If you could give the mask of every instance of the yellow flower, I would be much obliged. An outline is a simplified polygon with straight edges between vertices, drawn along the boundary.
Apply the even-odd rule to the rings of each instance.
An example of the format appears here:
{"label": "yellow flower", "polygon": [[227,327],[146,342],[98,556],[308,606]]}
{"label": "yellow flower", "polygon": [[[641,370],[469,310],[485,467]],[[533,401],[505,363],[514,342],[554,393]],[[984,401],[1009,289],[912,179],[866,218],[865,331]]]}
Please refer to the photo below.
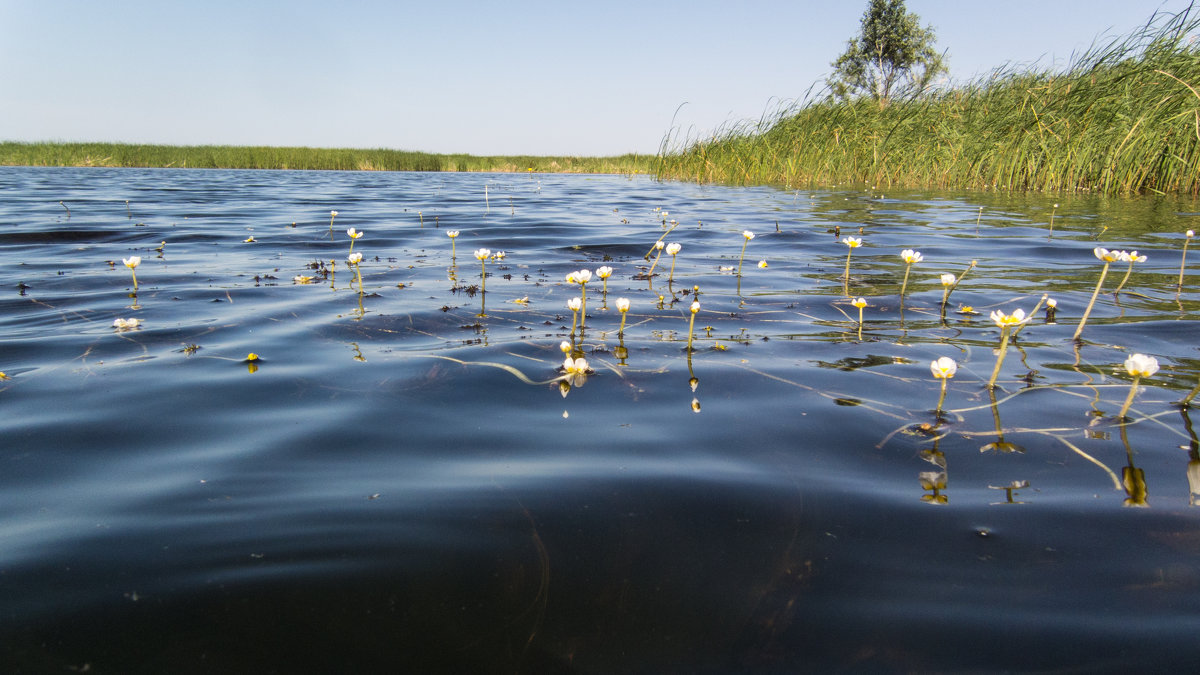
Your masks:
{"label": "yellow flower", "polygon": [[252,234],[251,236],[242,241],[244,242],[242,243],[256,243],[257,241],[253,236]]}

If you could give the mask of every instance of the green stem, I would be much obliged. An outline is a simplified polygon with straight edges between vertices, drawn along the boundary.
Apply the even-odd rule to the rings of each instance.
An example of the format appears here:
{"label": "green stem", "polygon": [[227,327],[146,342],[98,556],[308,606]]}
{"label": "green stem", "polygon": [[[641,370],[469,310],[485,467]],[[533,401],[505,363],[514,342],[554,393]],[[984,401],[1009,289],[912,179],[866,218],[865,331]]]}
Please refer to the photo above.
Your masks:
{"label": "green stem", "polygon": [[1128,269],[1122,280],[1118,286],[1113,292],[1115,294],[1119,293],[1122,289],[1125,284],[1130,277],[1134,266],[1134,262],[1130,261]]}
{"label": "green stem", "polygon": [[1122,408],[1117,419],[1123,422],[1134,398],[1140,381],[1140,376],[1134,376],[1129,392]]}
{"label": "green stem", "polygon": [[744,258],[744,254],[749,240],[744,238],[743,245],[739,259],[739,264],[737,274],[740,278],[741,275],[742,265]]}
{"label": "green stem", "polygon": [[988,390],[993,389],[1001,368],[1009,341],[1010,330],[1010,326],[1004,326],[1002,330],[1001,342],[995,366],[987,385]]}
{"label": "green stem", "polygon": [[621,316],[621,320],[619,329],[618,336],[623,336],[626,318],[626,313],[622,311]]}
{"label": "green stem", "polygon": [[580,326],[581,336],[586,324],[586,284],[581,284],[581,295]]}
{"label": "green stem", "polygon": [[1181,261],[1179,276],[1177,287],[1180,291],[1182,288],[1185,268],[1187,248],[1190,241],[1190,239],[1186,238],[1185,239]]}
{"label": "green stem", "polygon": [[689,325],[689,332],[688,339],[687,350],[690,354],[693,350],[692,344],[693,342],[694,326],[694,322],[696,314],[695,312],[692,312],[690,316]]}
{"label": "green stem", "polygon": [[675,267],[676,255],[672,254],[672,262],[668,280],[670,284],[673,281],[673,275]]}
{"label": "green stem", "polygon": [[940,417],[947,389],[947,378],[941,378],[941,389],[940,394],[936,408],[936,415]]}
{"label": "green stem", "polygon": [[907,282],[909,277],[909,273],[911,269],[911,263],[907,263],[905,273],[900,294],[900,301],[903,305],[903,301],[906,290]]}
{"label": "green stem", "polygon": [[1102,270],[1099,280],[1077,328],[1073,336],[1072,340],[1078,340],[1081,333],[1092,310],[1108,271],[1110,263],[1106,261]]}

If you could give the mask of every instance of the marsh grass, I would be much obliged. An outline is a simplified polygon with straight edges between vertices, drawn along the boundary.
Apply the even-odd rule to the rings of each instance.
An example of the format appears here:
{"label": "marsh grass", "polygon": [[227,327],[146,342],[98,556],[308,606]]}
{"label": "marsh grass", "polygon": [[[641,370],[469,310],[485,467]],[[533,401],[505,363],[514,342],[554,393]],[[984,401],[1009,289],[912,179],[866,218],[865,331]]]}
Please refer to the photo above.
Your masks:
{"label": "marsh grass", "polygon": [[727,125],[707,139],[680,138],[671,132],[663,139],[657,173],[662,178],[741,184],[814,185],[836,183],[863,183],[878,186],[939,187],[1060,191],[1091,191],[1108,194],[1161,193],[1200,193],[1200,44],[1188,41],[1200,28],[1200,10],[1191,7],[1177,14],[1156,14],[1137,31],[1096,45],[1076,57],[1064,70],[1007,65],[965,84],[934,90],[881,108],[871,100],[839,102],[827,96],[806,97],[758,120]]}
{"label": "marsh grass", "polygon": [[339,170],[505,172],[572,173],[599,173],[622,174],[648,173],[653,167],[653,158],[647,155],[629,154],[611,157],[478,156],[463,154],[446,155],[385,149],[366,149],[248,146],[180,146],[110,143],[0,142],[0,165],[21,166],[67,166],[247,169]]}

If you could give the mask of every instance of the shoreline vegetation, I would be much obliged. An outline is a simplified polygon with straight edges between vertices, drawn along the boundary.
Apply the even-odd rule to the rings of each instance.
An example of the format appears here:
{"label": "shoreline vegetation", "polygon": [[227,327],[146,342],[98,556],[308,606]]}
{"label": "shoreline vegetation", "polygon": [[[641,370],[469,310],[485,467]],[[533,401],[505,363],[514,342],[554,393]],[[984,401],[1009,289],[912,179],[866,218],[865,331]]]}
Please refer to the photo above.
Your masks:
{"label": "shoreline vegetation", "polygon": [[11,166],[62,167],[185,168],[383,171],[523,172],[632,174],[652,172],[656,158],[651,155],[628,154],[610,157],[533,156],[479,156],[464,154],[441,154],[383,149],[368,149],[214,145],[180,146],[145,144],[76,142],[9,142],[0,142],[0,165]]}
{"label": "shoreline vegetation", "polygon": [[838,101],[827,92],[786,105],[756,121],[727,124],[705,139],[682,135],[674,128],[664,137],[655,172],[659,178],[735,185],[770,184],[793,188],[835,184],[852,184],[904,188],[940,188],[1091,193],[1113,195],[1158,194],[1200,194],[1200,13],[1193,5],[1177,14],[1155,14],[1139,30],[1098,43],[1073,59],[1065,69],[1007,65],[961,85],[938,88],[882,106],[870,99]]}

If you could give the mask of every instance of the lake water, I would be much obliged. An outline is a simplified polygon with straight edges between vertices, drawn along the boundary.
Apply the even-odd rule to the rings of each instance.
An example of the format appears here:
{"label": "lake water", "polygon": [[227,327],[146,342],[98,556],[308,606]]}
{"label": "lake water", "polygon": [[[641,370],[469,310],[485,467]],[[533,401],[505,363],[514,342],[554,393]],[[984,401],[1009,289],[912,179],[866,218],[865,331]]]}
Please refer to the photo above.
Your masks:
{"label": "lake water", "polygon": [[[1176,292],[1185,231],[1200,224],[1196,203],[1168,199],[722,188],[608,176],[0,168],[0,372],[0,664],[5,672],[499,672],[1160,671],[1200,660],[1200,447],[1184,399],[1200,378],[1195,262]],[[1031,311],[1045,292],[1058,302],[1054,321],[1039,310],[1008,349],[994,392],[987,389],[1001,335],[989,312]],[[1095,246],[1147,254],[1115,297],[1128,265],[1114,262],[1079,342],[1071,339],[1102,270]],[[572,332],[570,272],[605,265],[615,272],[587,284],[586,328]],[[1124,426],[1117,418],[1132,381],[1121,365],[1133,351],[1156,356],[1162,370],[1142,380]],[[939,417],[930,361],[945,355],[959,363]],[[594,371],[563,394],[564,339]],[[664,253],[650,278],[645,255],[675,220],[676,261]],[[940,273],[961,274],[974,259],[942,313]],[[918,249],[901,308],[902,248]],[[686,350],[694,287],[699,287],[692,353]],[[355,227],[361,285],[346,261]],[[631,300],[623,337],[616,298]],[[848,296],[866,298],[861,329]],[[136,293],[124,258],[139,256]],[[507,253],[480,265],[475,249]],[[839,239],[862,236],[852,253]]]}

